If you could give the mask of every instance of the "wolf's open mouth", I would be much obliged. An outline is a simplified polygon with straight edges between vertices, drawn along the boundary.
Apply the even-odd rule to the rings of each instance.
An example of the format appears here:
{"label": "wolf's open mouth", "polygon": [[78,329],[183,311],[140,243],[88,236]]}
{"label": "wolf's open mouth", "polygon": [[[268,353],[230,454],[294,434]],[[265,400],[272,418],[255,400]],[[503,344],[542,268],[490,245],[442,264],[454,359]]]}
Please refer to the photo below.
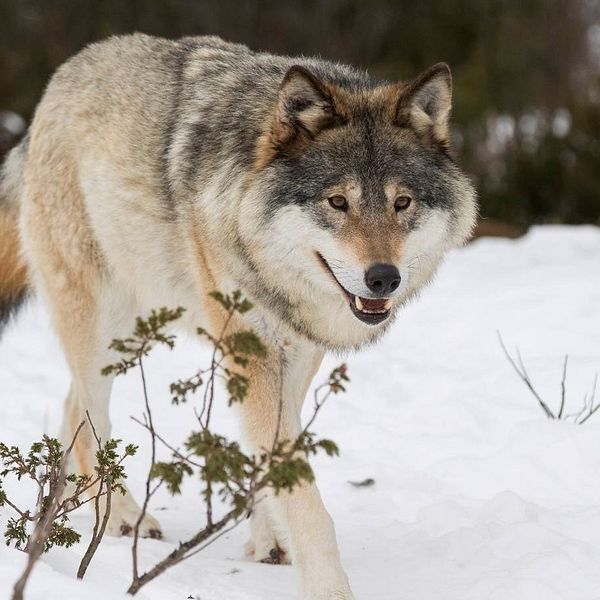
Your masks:
{"label": "wolf's open mouth", "polygon": [[316,254],[319,260],[326,270],[349,300],[349,305],[354,315],[363,322],[370,325],[377,325],[389,318],[392,302],[389,298],[366,298],[357,296],[352,294],[341,285],[326,260],[318,251]]}

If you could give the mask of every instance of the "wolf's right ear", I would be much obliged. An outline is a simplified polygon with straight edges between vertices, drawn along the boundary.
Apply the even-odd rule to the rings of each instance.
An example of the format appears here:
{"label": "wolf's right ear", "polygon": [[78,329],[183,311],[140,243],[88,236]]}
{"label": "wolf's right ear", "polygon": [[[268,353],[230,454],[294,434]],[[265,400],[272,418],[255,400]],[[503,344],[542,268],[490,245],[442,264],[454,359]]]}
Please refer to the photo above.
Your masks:
{"label": "wolf's right ear", "polygon": [[299,136],[303,135],[313,139],[322,130],[332,125],[336,121],[336,116],[333,99],[326,86],[322,83],[307,69],[301,66],[295,65],[289,69],[283,79],[278,94],[271,134],[274,145],[281,147],[289,143]]}

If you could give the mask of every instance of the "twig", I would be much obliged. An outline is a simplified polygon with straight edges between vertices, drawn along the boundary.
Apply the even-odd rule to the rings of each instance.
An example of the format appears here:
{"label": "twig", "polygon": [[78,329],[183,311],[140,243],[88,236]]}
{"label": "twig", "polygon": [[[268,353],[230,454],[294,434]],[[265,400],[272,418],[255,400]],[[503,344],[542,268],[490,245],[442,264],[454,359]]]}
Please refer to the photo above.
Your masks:
{"label": "twig", "polygon": [[203,544],[196,548],[193,552],[189,552],[185,557],[185,559],[191,558],[193,556],[204,550],[223,536],[230,532],[236,528],[247,519],[242,515],[234,521],[232,525],[222,530],[217,534]]}
{"label": "twig", "polygon": [[[63,504],[63,507],[58,515],[59,517],[65,514],[67,514],[77,509],[91,501],[95,500],[96,495],[93,495],[85,500],[73,505],[72,501],[82,495],[88,490],[98,484],[101,479],[100,474],[94,477],[91,477],[83,487],[77,488],[75,493],[70,496]],[[117,466],[122,464],[127,457],[127,453],[119,459],[119,460],[116,464]],[[106,495],[106,492],[102,492],[99,496]],[[69,503],[73,506],[68,507]]]}
{"label": "twig", "polygon": [[[4,498],[4,502],[14,510],[22,517],[25,517],[26,513],[27,512],[20,509],[13,503],[7,498]],[[26,517],[28,520],[35,521],[39,513],[36,513],[36,515],[30,515]]]}
{"label": "twig", "polygon": [[207,527],[211,528],[213,525],[213,508],[212,503],[213,493],[211,481],[207,477],[206,486],[206,491],[204,495],[206,502],[206,507]]}
{"label": "twig", "polygon": [[189,552],[184,559],[188,559],[202,551],[222,537],[236,528],[245,521],[255,508],[259,504],[264,500],[264,497],[257,500],[255,499],[256,491],[253,491],[249,500],[248,507],[247,505],[244,517],[244,513],[238,518],[234,522],[230,527],[222,530],[192,552]]}
{"label": "twig", "polygon": [[[215,389],[215,378],[223,357],[222,344],[225,334],[236,310],[232,307],[228,312],[219,336],[215,339],[211,360],[210,373],[209,380],[205,388],[203,407],[201,413],[201,418],[204,413],[206,408],[206,417],[204,425],[200,417],[200,424],[205,430],[209,429],[214,401]],[[207,480],[205,493],[207,525],[209,528],[213,526],[213,493],[211,480]],[[217,361],[217,353],[221,350],[221,359]]]}
{"label": "twig", "polygon": [[[205,388],[203,402],[203,406],[201,411],[199,420],[201,425],[204,429],[208,429],[210,421],[214,399],[214,380],[220,361],[216,360],[218,350],[221,348],[221,344],[230,322],[233,317],[235,311],[232,307],[228,312],[228,313],[220,333],[218,337],[214,341],[213,351],[211,359],[210,375],[208,383]],[[201,420],[206,411],[206,420],[204,425]]]}
{"label": "twig", "polygon": [[[591,400],[590,409],[586,417],[578,422],[579,426],[583,424],[594,414],[600,409],[600,404],[594,407],[598,378],[598,373],[596,373],[594,379],[591,395]],[[587,400],[586,403],[587,406]]]}
{"label": "twig", "polygon": [[167,557],[159,562],[151,569],[141,576],[134,579],[127,591],[128,594],[135,595],[141,587],[161,574],[169,568],[177,564],[185,559],[190,549],[194,548],[209,538],[216,533],[220,532],[232,519],[236,518],[239,511],[237,509],[233,509],[211,526],[205,528],[187,541],[179,544],[178,548],[170,553]]}
{"label": "twig", "polygon": [[533,385],[524,364],[519,350],[517,350],[517,354],[519,363],[518,365],[508,351],[504,343],[499,331],[497,331],[498,338],[505,355],[515,371],[525,384],[536,399],[548,418],[553,419],[557,418],[540,396]]}
{"label": "twig", "polygon": [[[95,522],[90,542],[79,565],[77,573],[77,578],[82,580],[96,551],[102,539],[109,520],[111,508],[112,486],[112,481],[110,475],[105,478],[101,478],[99,484],[98,492],[95,496],[94,502],[95,514]],[[101,440],[96,431],[92,420],[88,410],[86,410],[86,415],[99,450],[101,450]],[[103,494],[102,487],[106,485],[106,497],[105,510],[101,523],[100,520],[100,499]]]}
{"label": "twig", "polygon": [[282,346],[280,350],[279,373],[279,389],[278,410],[276,428],[274,439],[271,453],[275,450],[275,448],[279,441],[280,434],[282,421],[283,409],[283,382],[284,376],[285,356],[284,351]]}
{"label": "twig", "polygon": [[137,581],[139,577],[138,562],[138,552],[139,531],[142,521],[146,515],[149,502],[151,497],[157,488],[151,492],[150,488],[152,476],[152,469],[156,461],[156,436],[153,423],[143,363],[142,355],[140,352],[139,362],[146,413],[145,417],[148,421],[148,429],[151,435],[151,466],[146,477],[145,490],[145,495],[140,514],[136,522],[134,527],[132,549],[132,559],[133,581]]}
{"label": "twig", "polygon": [[98,435],[90,415],[89,410],[85,411],[86,416],[91,428],[93,436],[97,444],[99,451],[101,448],[101,439]]}
{"label": "twig", "polygon": [[563,372],[561,382],[561,402],[557,418],[561,419],[563,414],[566,398],[566,381],[568,358],[568,353],[564,358]]}
{"label": "twig", "polygon": [[[157,440],[158,440],[169,450],[177,457],[195,467],[200,468],[203,466],[199,463],[194,461],[189,457],[194,453],[183,454],[176,448],[170,444],[162,437],[155,430],[154,434]],[[148,423],[143,422],[134,416],[129,417],[135,422],[143,427],[148,430],[150,429]]]}
{"label": "twig", "polygon": [[[331,395],[333,393],[328,382],[319,386],[315,389],[314,396],[314,410],[312,415],[303,430],[303,433],[306,433],[313,424],[316,419],[319,412],[327,400]],[[330,387],[320,402],[318,396],[319,392],[326,387]]]}

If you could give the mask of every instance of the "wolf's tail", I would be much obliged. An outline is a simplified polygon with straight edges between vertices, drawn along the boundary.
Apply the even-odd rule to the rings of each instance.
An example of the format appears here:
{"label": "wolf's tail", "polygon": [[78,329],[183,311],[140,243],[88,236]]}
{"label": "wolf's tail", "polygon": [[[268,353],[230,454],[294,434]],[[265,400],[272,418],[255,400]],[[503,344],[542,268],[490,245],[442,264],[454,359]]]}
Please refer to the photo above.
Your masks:
{"label": "wolf's tail", "polygon": [[27,266],[21,254],[20,241],[18,229],[18,220],[23,184],[23,173],[26,159],[27,137],[21,143],[10,152],[5,162],[0,169],[0,334],[10,319],[15,315],[28,296],[30,287]]}

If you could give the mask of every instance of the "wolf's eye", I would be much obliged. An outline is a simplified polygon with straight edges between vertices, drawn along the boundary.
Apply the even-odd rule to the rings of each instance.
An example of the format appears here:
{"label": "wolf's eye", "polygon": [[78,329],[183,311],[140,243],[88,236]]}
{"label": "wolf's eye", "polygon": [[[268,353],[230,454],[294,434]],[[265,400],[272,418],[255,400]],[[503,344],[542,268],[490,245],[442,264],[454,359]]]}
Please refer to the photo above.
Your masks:
{"label": "wolf's eye", "polygon": [[407,195],[399,195],[395,200],[394,207],[396,212],[399,212],[408,208],[412,202],[411,196]]}
{"label": "wolf's eye", "polygon": [[340,195],[335,195],[328,198],[329,203],[332,208],[339,210],[346,211],[348,207],[348,203],[345,197]]}

